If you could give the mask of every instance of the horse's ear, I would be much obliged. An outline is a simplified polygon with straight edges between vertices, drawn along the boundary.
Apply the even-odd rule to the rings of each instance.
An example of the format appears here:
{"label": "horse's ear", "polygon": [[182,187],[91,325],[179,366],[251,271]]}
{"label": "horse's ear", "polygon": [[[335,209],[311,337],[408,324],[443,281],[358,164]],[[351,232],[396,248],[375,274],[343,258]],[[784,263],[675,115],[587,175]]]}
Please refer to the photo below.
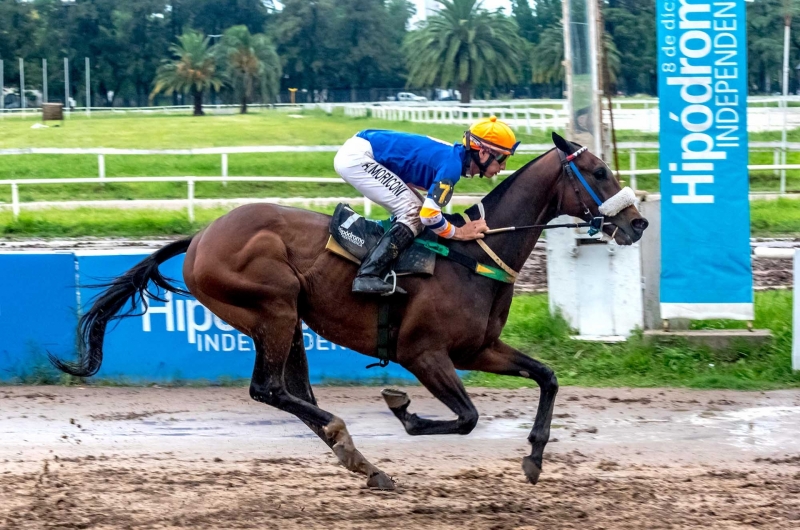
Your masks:
{"label": "horse's ear", "polygon": [[552,139],[556,147],[566,154],[568,155],[573,153],[574,149],[570,142],[569,142],[555,132],[552,132]]}

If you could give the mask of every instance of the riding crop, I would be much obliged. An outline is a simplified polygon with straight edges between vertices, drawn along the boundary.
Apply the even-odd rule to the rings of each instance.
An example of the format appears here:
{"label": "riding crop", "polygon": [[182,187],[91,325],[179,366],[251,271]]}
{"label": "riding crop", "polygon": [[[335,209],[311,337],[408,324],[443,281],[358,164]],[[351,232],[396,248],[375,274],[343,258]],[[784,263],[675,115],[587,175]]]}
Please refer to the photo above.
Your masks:
{"label": "riding crop", "polygon": [[610,225],[614,223],[604,222],[604,217],[594,217],[591,222],[554,224],[539,224],[520,226],[502,227],[504,228],[491,229],[485,232],[484,235],[490,235],[498,233],[520,230],[541,228],[539,229],[564,228],[575,228],[590,227],[589,235],[593,235],[599,232],[604,225]]}

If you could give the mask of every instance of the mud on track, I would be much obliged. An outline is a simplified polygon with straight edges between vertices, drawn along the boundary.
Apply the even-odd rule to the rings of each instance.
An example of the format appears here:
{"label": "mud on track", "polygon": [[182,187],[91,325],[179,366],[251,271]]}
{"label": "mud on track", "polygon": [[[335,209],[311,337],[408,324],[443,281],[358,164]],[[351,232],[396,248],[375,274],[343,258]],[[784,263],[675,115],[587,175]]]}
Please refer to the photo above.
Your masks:
{"label": "mud on track", "polygon": [[[185,389],[122,388],[0,387],[0,529],[82,528],[103,529],[198,528],[428,528],[796,528],[800,527],[800,391],[757,393],[565,388],[560,392],[541,481],[535,487],[524,482],[520,466],[538,395],[535,389],[513,391],[469,389],[482,415],[477,429],[469,436],[411,438],[405,433],[380,399],[378,388],[317,388],[321,405],[346,419],[360,451],[397,480],[397,492],[376,492],[365,489],[363,479],[340,468],[327,448],[299,420],[249,400],[246,388]],[[410,387],[411,409],[428,416],[449,417],[447,411],[419,387]]]}

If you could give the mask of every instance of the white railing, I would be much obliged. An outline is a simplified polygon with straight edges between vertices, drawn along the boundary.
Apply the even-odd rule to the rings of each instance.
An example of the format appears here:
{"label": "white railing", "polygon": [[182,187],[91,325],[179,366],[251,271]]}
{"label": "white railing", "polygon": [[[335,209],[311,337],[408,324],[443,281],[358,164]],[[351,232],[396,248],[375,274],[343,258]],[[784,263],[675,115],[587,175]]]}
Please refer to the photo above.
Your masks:
{"label": "white railing", "polygon": [[[187,197],[186,204],[189,221],[194,221],[195,193],[195,183],[200,182],[291,182],[336,184],[348,184],[341,179],[328,177],[234,176],[175,176],[171,177],[116,177],[102,179],[104,183],[187,182]],[[101,179],[95,178],[63,178],[61,179],[28,179],[0,180],[0,185],[11,185],[11,207],[14,219],[18,219],[22,204],[34,207],[41,203],[31,202],[21,203],[19,197],[19,185],[76,184],[97,184]],[[800,170],[800,164],[780,164],[776,165],[748,165],[749,171],[768,170]],[[315,203],[320,204],[342,202],[343,198],[291,198],[284,202]],[[623,175],[645,174],[652,175],[660,174],[660,169],[626,170],[618,172]],[[58,203],[59,207],[82,206],[96,206],[100,201],[70,201],[70,203]],[[366,216],[371,214],[371,202],[362,198],[345,199],[364,204]],[[472,201],[474,196],[462,196],[460,201],[451,201],[447,208],[448,213],[452,213],[452,204],[461,204],[464,199]],[[281,202],[280,198],[266,200],[268,202]],[[247,202],[257,202],[259,199],[247,200]],[[232,203],[237,200],[227,200]],[[512,173],[506,170],[505,174]],[[144,203],[153,201],[140,201]]]}
{"label": "white railing", "polygon": [[[345,183],[336,177],[230,176],[228,172],[228,158],[229,154],[300,152],[336,152],[339,146],[234,146],[230,147],[155,150],[149,149],[83,148],[34,148],[0,149],[0,156],[43,155],[92,155],[98,158],[98,177],[44,179],[14,179],[0,180],[0,186],[7,185],[11,187],[11,208],[16,220],[22,207],[36,208],[42,205],[64,207],[106,204],[121,205],[121,201],[72,201],[55,203],[51,202],[19,202],[19,187],[23,185],[76,184],[159,182],[187,182],[187,204],[190,219],[194,220],[194,187],[196,182],[272,182]],[[169,155],[220,155],[220,176],[126,177],[106,178],[105,159],[106,155],[113,156]],[[786,194],[786,170],[800,170],[800,165],[780,163],[786,158],[781,142],[750,142],[753,151],[773,150],[773,165],[748,165],[750,171],[774,171],[776,176],[780,176],[780,195]],[[618,171],[622,175],[630,177],[630,186],[637,190],[637,176],[660,174],[660,169],[637,167],[637,153],[658,152],[658,142],[623,142],[618,144],[618,150],[629,152],[630,164],[629,169]],[[326,198],[304,198],[287,199],[273,198],[264,200],[273,202],[325,204],[331,202]],[[518,149],[519,154],[537,154],[553,148],[551,144],[525,144]],[[786,149],[800,151],[800,143],[786,143]],[[367,212],[371,212],[371,204],[367,200],[364,204]],[[125,205],[133,205],[138,201],[124,201]],[[509,170],[500,174],[507,175],[513,172]],[[158,200],[140,202],[152,204]],[[9,207],[0,203],[0,208]],[[356,204],[361,199],[353,199]],[[337,202],[342,199],[333,198]]]}

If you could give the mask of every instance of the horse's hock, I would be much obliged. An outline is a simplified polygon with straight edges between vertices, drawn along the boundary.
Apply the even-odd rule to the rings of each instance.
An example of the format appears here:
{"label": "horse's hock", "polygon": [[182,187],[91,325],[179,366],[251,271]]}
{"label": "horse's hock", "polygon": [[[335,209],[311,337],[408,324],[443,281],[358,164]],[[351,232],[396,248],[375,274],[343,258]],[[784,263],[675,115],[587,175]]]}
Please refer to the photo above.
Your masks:
{"label": "horse's hock", "polygon": [[[670,321],[669,329],[664,330],[660,312],[660,292],[661,254],[660,241],[661,221],[659,196],[646,195],[641,197],[639,208],[650,224],[642,239],[630,246],[620,246],[596,236],[588,236],[587,229],[551,230],[547,231],[547,281],[551,312],[559,311],[572,327],[578,331],[577,338],[612,342],[625,340],[636,329],[643,329],[646,342],[683,342],[718,349],[726,349],[743,341],[756,346],[769,341],[772,334],[767,330],[688,330],[689,321]],[[551,221],[555,223],[571,222],[571,218],[563,217]]]}

